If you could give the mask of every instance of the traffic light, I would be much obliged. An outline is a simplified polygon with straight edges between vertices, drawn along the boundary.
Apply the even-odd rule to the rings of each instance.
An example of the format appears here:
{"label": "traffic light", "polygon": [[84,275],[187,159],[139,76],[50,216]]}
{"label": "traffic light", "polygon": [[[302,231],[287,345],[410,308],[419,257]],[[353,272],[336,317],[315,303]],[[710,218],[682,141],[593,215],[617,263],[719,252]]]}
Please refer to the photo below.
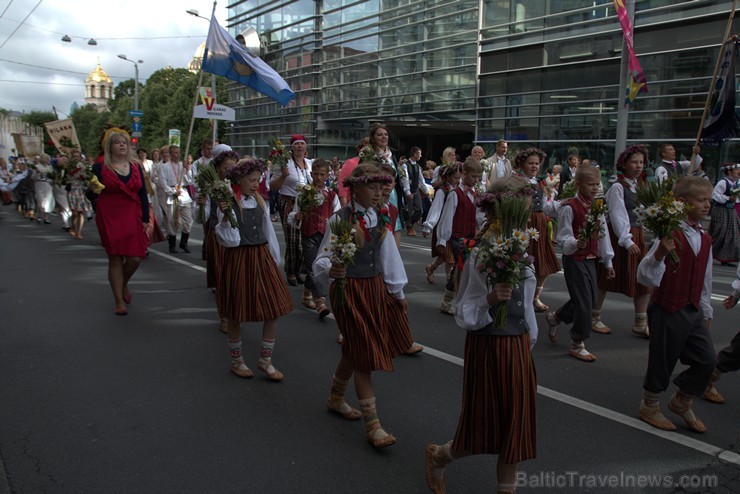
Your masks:
{"label": "traffic light", "polygon": [[134,150],[138,149],[139,139],[138,137],[132,137],[131,140],[131,145]]}

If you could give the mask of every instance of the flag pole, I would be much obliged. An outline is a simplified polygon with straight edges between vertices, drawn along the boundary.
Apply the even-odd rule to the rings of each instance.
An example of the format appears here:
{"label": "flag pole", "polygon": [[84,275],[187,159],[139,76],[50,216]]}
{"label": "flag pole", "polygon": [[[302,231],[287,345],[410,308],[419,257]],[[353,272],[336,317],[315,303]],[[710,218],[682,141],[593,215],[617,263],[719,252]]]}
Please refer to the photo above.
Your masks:
{"label": "flag pole", "polygon": [[[722,53],[726,44],[730,41],[730,34],[732,30],[733,22],[738,0],[733,0],[733,2],[730,14],[720,48],[712,79],[703,111],[694,145],[694,147],[698,146],[700,141],[703,128],[710,106],[714,89],[715,89],[716,81],[723,57],[722,58]],[[692,152],[691,162],[689,167],[688,176],[692,175],[695,170],[696,157],[696,153]]]}
{"label": "flag pole", "polygon": [[[629,108],[627,103],[622,103],[624,96],[624,84],[631,76],[629,70],[629,56],[627,40],[623,35],[620,71],[620,88],[618,98],[617,123],[615,141],[615,156],[618,156],[621,151],[626,148],[629,113]],[[634,20],[635,4],[634,0],[624,0],[624,2],[633,31],[634,31]],[[630,84],[627,84],[628,89]]]}

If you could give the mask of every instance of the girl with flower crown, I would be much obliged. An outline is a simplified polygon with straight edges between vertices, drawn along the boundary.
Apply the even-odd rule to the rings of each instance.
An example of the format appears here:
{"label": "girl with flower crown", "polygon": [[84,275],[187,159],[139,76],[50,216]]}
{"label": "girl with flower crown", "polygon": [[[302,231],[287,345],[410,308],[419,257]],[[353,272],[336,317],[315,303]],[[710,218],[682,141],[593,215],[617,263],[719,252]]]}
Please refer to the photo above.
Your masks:
{"label": "girl with flower crown", "polygon": [[[389,146],[389,136],[387,128],[383,124],[377,123],[371,127],[369,137],[369,143],[375,151],[377,159],[388,164],[393,168],[396,181],[396,185],[390,195],[390,202],[399,212],[403,206],[402,202],[404,197],[403,191],[401,184],[398,164]],[[399,217],[392,224],[393,232],[397,246],[400,246],[401,239],[402,223]]]}
{"label": "girl with flower crown", "polygon": [[[406,272],[393,236],[389,235],[388,218],[378,214],[377,208],[382,197],[383,185],[392,181],[392,177],[384,174],[374,162],[362,161],[343,184],[351,190],[351,202],[331,217],[330,226],[347,222],[351,223],[356,251],[353,264],[348,266],[332,262],[332,228],[328,228],[319,250],[319,254],[313,266],[314,275],[328,282],[332,278],[331,302],[338,326],[344,337],[341,348],[342,355],[334,375],[327,407],[332,411],[349,420],[364,418],[368,441],[376,448],[391,446],[397,439],[382,427],[376,409],[376,400],[370,373],[377,370],[393,371],[393,358],[412,347],[413,342],[406,313],[408,308],[403,289],[407,282]],[[354,409],[346,402],[345,393],[353,376],[361,411]],[[339,300],[335,289],[338,283],[343,283],[343,300]]]}
{"label": "girl with flower crown", "polygon": [[443,208],[448,195],[451,192],[459,185],[463,165],[460,161],[454,163],[442,165],[439,175],[442,182],[435,190],[434,196],[434,200],[430,208],[423,226],[422,234],[426,239],[431,232],[431,254],[435,261],[425,267],[427,283],[433,284],[435,273],[439,266],[445,263],[446,279],[450,276],[455,260],[451,245],[448,241],[444,255],[440,255],[437,249],[437,230],[436,226],[440,219]]}
{"label": "girl with flower crown", "polygon": [[[497,493],[515,493],[518,462],[536,458],[536,375],[531,350],[537,340],[538,328],[533,306],[536,278],[531,268],[526,268],[522,281],[513,285],[502,283],[489,286],[485,272],[478,269],[477,249],[473,249],[467,260],[461,276],[455,315],[456,323],[467,331],[465,350],[462,406],[454,439],[442,445],[428,444],[425,453],[426,482],[431,491],[437,494],[445,493],[444,469],[455,460],[469,455],[484,454],[497,454]],[[526,202],[531,191],[524,178],[513,176],[496,180],[477,204],[486,212],[486,222],[475,238],[477,247],[485,245],[489,227],[502,219],[496,217],[494,201],[502,201],[501,195],[520,195]],[[506,304],[508,315],[502,327],[494,323],[496,308],[502,303]],[[517,227],[524,231],[525,223]]]}
{"label": "girl with flower crown", "polygon": [[709,232],[713,240],[713,257],[723,265],[733,266],[740,258],[740,163],[725,162],[722,166],[724,177],[716,182],[712,195],[711,219]]}
{"label": "girl with flower crown", "polygon": [[[254,374],[243,361],[239,323],[263,321],[261,348],[257,368],[273,381],[281,381],[284,375],[273,366],[272,358],[277,332],[277,319],[293,311],[293,303],[286,284],[279,271],[280,249],[270,218],[269,209],[259,193],[259,187],[264,167],[262,160],[243,159],[227,171],[227,177],[233,185],[235,208],[227,200],[219,203],[218,222],[215,231],[219,244],[224,247],[222,272],[217,291],[218,302],[224,317],[228,318],[227,337],[231,358],[231,371],[239,377],[250,378]],[[234,219],[236,226],[231,226]]]}
{"label": "girl with flower crown", "polygon": [[614,271],[620,275],[610,280],[603,265],[597,265],[597,280],[599,295],[592,317],[592,331],[602,334],[609,334],[612,330],[601,321],[601,311],[607,292],[621,293],[633,299],[635,313],[632,334],[645,338],[649,338],[649,330],[647,322],[647,310],[649,298],[649,288],[637,282],[637,268],[641,259],[645,256],[648,250],[644,236],[644,230],[637,224],[637,188],[640,181],[644,181],[643,172],[648,160],[647,148],[641,144],[628,146],[619,156],[616,163],[618,179],[609,189],[605,197],[608,209],[608,229],[614,256],[612,260]]}

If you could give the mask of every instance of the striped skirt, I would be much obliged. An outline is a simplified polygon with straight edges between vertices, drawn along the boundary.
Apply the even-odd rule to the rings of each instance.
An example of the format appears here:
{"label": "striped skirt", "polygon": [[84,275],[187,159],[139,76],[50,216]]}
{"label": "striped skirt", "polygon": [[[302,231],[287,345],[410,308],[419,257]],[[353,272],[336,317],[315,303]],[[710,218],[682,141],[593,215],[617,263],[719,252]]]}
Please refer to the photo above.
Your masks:
{"label": "striped skirt", "polygon": [[217,289],[218,303],[224,318],[244,322],[251,322],[272,320],[287,314],[293,310],[293,302],[284,279],[281,275],[278,267],[269,251],[268,243],[256,246],[242,246],[234,248],[225,248],[223,256],[223,269]]}
{"label": "striped skirt", "polygon": [[735,208],[728,208],[721,204],[712,203],[711,218],[709,232],[712,238],[712,251],[714,260],[721,262],[737,262],[740,257],[740,219],[737,214]]}
{"label": "striped skirt", "polygon": [[637,269],[640,262],[648,250],[645,241],[643,228],[634,227],[630,229],[634,243],[641,247],[641,253],[637,255],[630,255],[626,249],[618,245],[618,238],[610,223],[608,227],[611,244],[614,252],[613,267],[617,277],[611,280],[607,280],[607,272],[602,262],[597,263],[597,285],[599,289],[623,294],[631,298],[648,294],[649,288],[637,282]]}
{"label": "striped skirt", "polygon": [[219,288],[219,280],[223,267],[224,247],[219,244],[215,233],[215,228],[209,228],[205,236],[206,259],[206,270],[207,288]]}
{"label": "striped skirt", "polygon": [[535,458],[536,454],[536,373],[530,350],[530,340],[528,332],[518,336],[495,336],[477,335],[470,331],[466,337],[462,408],[452,447],[453,451],[465,451],[475,454],[497,454],[508,465]]}
{"label": "striped skirt", "polygon": [[341,348],[343,357],[350,359],[355,370],[367,372],[377,370],[393,371],[393,358],[411,348],[413,342],[407,315],[401,311],[393,295],[388,292],[381,275],[371,278],[347,278],[344,290],[345,299],[342,305],[337,306],[334,289],[336,281],[332,282],[330,289],[330,299],[339,329],[344,337]]}
{"label": "striped skirt", "polygon": [[148,245],[151,246],[152,244],[164,241],[166,238],[163,234],[160,227],[155,215],[153,207],[150,202],[149,209],[149,222],[146,227],[146,232],[148,239]]}
{"label": "striped skirt", "polygon": [[548,232],[548,225],[549,221],[547,215],[543,212],[539,211],[532,214],[530,218],[530,227],[536,229],[540,235],[539,240],[531,241],[528,251],[535,259],[534,265],[535,269],[535,273],[538,278],[543,278],[557,272],[561,269]]}
{"label": "striped skirt", "polygon": [[[454,253],[452,249],[451,242],[448,241],[446,245],[445,253],[444,255],[445,263],[452,264],[456,261]],[[437,237],[436,227],[432,229],[431,246],[431,257],[435,258],[439,256],[439,254],[436,249],[437,245],[438,238]]]}

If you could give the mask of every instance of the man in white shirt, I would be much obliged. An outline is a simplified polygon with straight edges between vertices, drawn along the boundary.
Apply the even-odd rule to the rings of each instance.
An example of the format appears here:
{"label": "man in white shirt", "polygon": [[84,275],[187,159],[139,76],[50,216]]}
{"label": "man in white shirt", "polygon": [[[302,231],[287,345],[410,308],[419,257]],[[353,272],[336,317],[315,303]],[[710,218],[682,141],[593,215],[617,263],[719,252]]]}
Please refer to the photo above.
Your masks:
{"label": "man in white shirt", "polygon": [[[691,164],[691,160],[686,160],[676,161],[676,151],[673,145],[669,143],[663,143],[658,150],[662,161],[655,171],[655,177],[658,182],[662,182],[672,174],[677,172],[680,176],[684,176],[688,175]],[[698,171],[703,160],[699,154],[701,150],[700,146],[694,146],[692,149],[693,154],[696,155],[693,173]]]}
{"label": "man in white shirt", "polygon": [[488,177],[489,183],[493,183],[495,180],[512,175],[512,166],[510,160],[505,157],[508,150],[508,143],[504,140],[498,140],[496,147],[496,154],[488,159],[491,161],[491,170]]}
{"label": "man in white shirt", "polygon": [[177,253],[176,244],[176,237],[178,226],[182,229],[180,247],[186,254],[190,252],[187,246],[192,220],[192,200],[185,186],[192,183],[192,176],[180,160],[181,152],[179,146],[169,146],[169,161],[160,164],[155,168],[158,198],[160,206],[164,210],[165,219],[164,223],[166,229],[170,253]]}
{"label": "man in white shirt", "polygon": [[402,169],[401,182],[406,199],[406,210],[405,214],[407,233],[408,236],[416,236],[415,225],[421,218],[423,210],[421,196],[422,192],[426,193],[426,184],[423,177],[421,167],[419,163],[421,159],[422,151],[419,147],[412,147],[409,160],[405,163],[401,165]]}

